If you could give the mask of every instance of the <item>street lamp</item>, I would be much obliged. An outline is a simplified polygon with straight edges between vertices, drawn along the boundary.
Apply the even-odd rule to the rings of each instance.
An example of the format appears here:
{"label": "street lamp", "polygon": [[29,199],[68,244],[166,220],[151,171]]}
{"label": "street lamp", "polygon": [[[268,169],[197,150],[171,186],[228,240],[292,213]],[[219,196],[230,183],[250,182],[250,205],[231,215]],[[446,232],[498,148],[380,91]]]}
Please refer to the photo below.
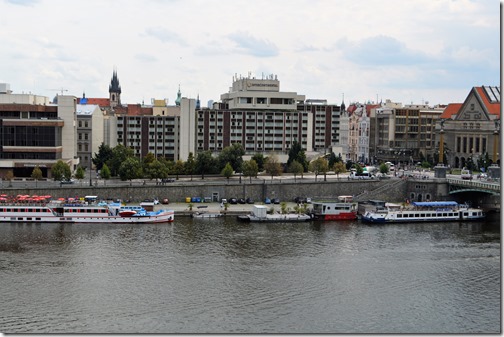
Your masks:
{"label": "street lamp", "polygon": [[92,161],[90,157],[89,162],[89,185],[91,188],[92,184]]}

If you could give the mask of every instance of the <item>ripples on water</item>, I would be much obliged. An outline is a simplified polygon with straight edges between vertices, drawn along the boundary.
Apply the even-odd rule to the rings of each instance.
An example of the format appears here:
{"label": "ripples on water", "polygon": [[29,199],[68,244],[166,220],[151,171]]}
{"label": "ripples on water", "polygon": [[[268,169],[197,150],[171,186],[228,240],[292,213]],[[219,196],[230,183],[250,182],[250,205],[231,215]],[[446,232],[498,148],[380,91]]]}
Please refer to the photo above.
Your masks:
{"label": "ripples on water", "polygon": [[2,283],[2,304],[0,308],[0,331],[7,333],[473,333],[500,333],[500,323],[500,224],[459,223],[370,226],[355,222],[339,222],[288,224],[244,224],[231,219],[180,219],[165,225],[56,225],[1,224],[0,229],[0,272]]}

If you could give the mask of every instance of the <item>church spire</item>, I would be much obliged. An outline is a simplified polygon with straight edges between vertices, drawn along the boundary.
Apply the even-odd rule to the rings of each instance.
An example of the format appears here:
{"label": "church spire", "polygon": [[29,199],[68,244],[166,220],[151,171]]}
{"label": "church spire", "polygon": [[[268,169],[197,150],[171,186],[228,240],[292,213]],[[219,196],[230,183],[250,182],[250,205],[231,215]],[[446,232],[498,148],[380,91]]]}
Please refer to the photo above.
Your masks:
{"label": "church spire", "polygon": [[118,70],[114,69],[113,74],[110,85],[109,86],[109,92],[110,106],[113,107],[120,105],[121,105],[120,97],[121,93],[121,88],[117,75],[117,71]]}
{"label": "church spire", "polygon": [[179,83],[179,87],[177,95],[177,99],[175,101],[176,106],[180,106],[181,100],[181,96],[180,85]]}

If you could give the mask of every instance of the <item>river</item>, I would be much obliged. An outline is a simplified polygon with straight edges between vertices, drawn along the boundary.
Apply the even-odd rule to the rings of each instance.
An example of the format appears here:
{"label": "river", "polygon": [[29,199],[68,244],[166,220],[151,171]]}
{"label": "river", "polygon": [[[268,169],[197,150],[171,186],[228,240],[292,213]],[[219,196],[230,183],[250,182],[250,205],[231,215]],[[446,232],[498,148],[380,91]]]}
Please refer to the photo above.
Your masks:
{"label": "river", "polygon": [[120,225],[0,224],[0,276],[1,284],[0,333],[260,333],[328,333],[337,334],[364,333],[458,333],[501,333],[501,252],[499,219],[491,222],[366,225],[359,222],[330,222],[261,224],[237,222],[234,218],[196,219],[178,217],[173,223],[152,225]]}

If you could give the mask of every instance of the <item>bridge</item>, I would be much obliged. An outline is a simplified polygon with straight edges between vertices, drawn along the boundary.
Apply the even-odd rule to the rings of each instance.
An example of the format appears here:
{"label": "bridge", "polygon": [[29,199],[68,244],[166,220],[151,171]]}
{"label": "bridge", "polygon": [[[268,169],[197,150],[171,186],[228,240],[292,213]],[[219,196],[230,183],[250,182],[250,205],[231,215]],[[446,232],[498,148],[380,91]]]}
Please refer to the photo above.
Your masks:
{"label": "bridge", "polygon": [[485,181],[471,180],[467,180],[451,178],[446,178],[447,182],[449,186],[449,194],[452,194],[466,192],[479,192],[491,194],[496,196],[500,196],[501,188],[500,181],[491,182]]}

